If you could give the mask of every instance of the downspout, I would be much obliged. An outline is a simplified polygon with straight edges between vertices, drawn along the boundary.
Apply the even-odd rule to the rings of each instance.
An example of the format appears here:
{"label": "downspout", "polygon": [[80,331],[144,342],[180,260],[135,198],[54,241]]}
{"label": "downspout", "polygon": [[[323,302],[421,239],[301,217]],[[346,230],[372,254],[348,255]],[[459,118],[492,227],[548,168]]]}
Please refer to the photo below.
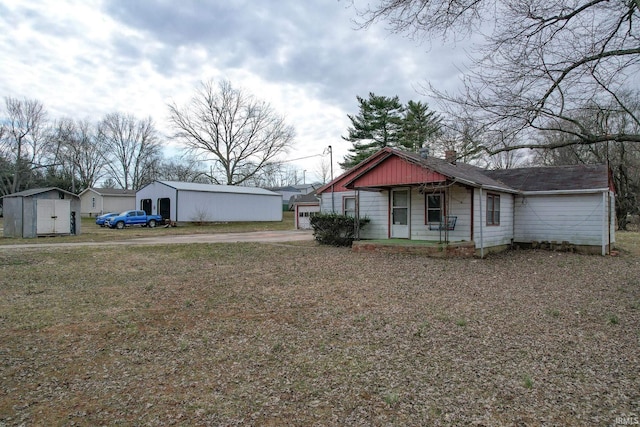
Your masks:
{"label": "downspout", "polygon": [[[177,188],[176,189],[176,195],[175,199],[176,199],[175,207],[176,217],[175,222],[178,223],[178,214],[179,204],[178,200],[179,196],[179,192]],[[171,213],[169,213],[170,215],[171,217]]]}
{"label": "downspout", "polygon": [[606,230],[605,228],[607,224],[607,213],[608,205],[606,199],[606,194],[603,190],[602,197],[603,208],[602,227],[602,242],[601,255],[604,256],[606,255]]}
{"label": "downspout", "polygon": [[484,251],[483,232],[483,220],[482,213],[483,209],[482,204],[483,193],[482,191],[483,187],[481,185],[479,188],[480,192],[479,193],[479,208],[480,230],[480,252],[481,258],[484,258]]}

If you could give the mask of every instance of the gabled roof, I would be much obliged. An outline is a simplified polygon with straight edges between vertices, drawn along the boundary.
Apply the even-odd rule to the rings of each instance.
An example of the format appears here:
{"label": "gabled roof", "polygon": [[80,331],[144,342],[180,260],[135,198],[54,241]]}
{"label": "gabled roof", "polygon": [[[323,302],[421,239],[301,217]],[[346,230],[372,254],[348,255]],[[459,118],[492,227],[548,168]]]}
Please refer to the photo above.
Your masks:
{"label": "gabled roof", "polygon": [[224,193],[247,194],[276,196],[281,197],[281,195],[265,189],[254,187],[250,187],[227,185],[220,185],[196,183],[173,181],[156,181],[165,185],[180,191],[210,192],[211,193]]}
{"label": "gabled roof", "polygon": [[533,167],[499,170],[485,171],[486,175],[505,183],[518,190],[524,192],[547,191],[568,191],[591,190],[602,190],[610,187],[608,170],[606,164],[598,165],[575,165],[544,167]]}
{"label": "gabled roof", "polygon": [[47,187],[45,188],[40,188],[30,189],[3,196],[4,198],[13,197],[27,197],[52,191],[57,191],[73,197],[78,197],[77,195],[68,191],[61,189],[57,187]]}
{"label": "gabled roof", "polygon": [[111,188],[99,188],[91,187],[93,188],[88,188],[79,193],[80,197],[85,193],[90,191],[95,193],[101,196],[107,197],[112,196],[135,197],[135,190],[130,190]]}
{"label": "gabled roof", "polygon": [[[475,166],[459,162],[454,164],[442,159],[434,157],[423,157],[418,154],[390,148],[384,148],[318,190],[318,194],[328,190],[333,186],[348,189],[358,188],[358,180],[364,180],[365,176],[394,157],[408,163],[416,166],[425,173],[431,172],[431,175],[423,175],[432,182],[447,180],[455,181],[473,187],[483,187],[506,192],[516,192],[513,188],[486,175],[484,170]],[[417,184],[425,181],[418,181],[421,177],[415,171],[415,166],[413,172],[416,176],[416,182],[404,182],[401,184]]]}
{"label": "gabled roof", "polygon": [[[356,189],[380,189],[394,186],[415,185],[423,183],[434,183],[446,180],[469,186],[510,193],[555,191],[574,192],[600,190],[611,188],[607,165],[580,165],[545,167],[533,167],[490,171],[471,165],[460,162],[453,163],[436,157],[423,157],[419,154],[390,148],[384,148],[324,186],[317,190],[318,195],[326,191],[342,191]],[[392,172],[385,176],[378,171],[386,169]]]}
{"label": "gabled roof", "polygon": [[289,192],[300,193],[300,189],[297,188],[293,186],[285,186],[281,187],[271,187],[267,188],[267,190],[275,192]]}
{"label": "gabled roof", "polygon": [[320,203],[318,197],[315,192],[313,192],[303,195],[295,196],[294,200],[293,198],[293,203],[296,204],[316,203]]}

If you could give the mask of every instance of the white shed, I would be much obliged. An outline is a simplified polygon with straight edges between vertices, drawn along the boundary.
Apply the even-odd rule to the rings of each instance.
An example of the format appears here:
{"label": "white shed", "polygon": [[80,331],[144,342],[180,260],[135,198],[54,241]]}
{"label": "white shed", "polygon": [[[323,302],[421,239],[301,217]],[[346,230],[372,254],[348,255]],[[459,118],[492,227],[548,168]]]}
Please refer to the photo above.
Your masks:
{"label": "white shed", "polygon": [[156,214],[175,222],[231,222],[254,221],[282,221],[282,195],[267,190],[253,187],[218,185],[170,181],[154,181],[136,192],[136,206],[150,214]]}

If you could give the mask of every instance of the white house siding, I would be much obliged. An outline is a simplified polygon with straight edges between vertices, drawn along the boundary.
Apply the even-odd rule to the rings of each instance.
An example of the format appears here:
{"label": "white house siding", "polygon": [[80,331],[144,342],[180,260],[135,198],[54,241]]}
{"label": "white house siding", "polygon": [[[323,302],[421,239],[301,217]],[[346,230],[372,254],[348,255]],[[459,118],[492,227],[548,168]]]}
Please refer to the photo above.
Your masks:
{"label": "white house siding", "polygon": [[389,191],[376,192],[368,191],[359,191],[359,205],[361,217],[368,217],[370,221],[361,231],[360,237],[364,239],[386,239],[389,235]]}
{"label": "white house siding", "polygon": [[[528,243],[534,241],[552,241],[561,242],[565,241],[578,245],[586,245],[601,246],[603,242],[603,232],[609,229],[607,214],[608,206],[602,203],[608,203],[602,192],[592,194],[556,195],[535,195],[517,196],[515,203],[515,214],[516,230],[514,238],[516,242]],[[611,229],[612,241],[615,230]],[[615,204],[612,196],[612,206]]]}
{"label": "white house siding", "polygon": [[81,216],[96,216],[102,213],[102,205],[103,205],[102,196],[92,190],[89,190],[80,194],[81,210]]}
{"label": "white house siding", "polygon": [[610,220],[609,233],[610,239],[610,243],[616,243],[615,237],[616,225],[615,217],[616,219],[615,206],[615,194],[610,190],[608,193],[610,209],[609,216]]}
{"label": "white house siding", "polygon": [[426,207],[426,195],[419,193],[418,188],[411,191],[411,240],[438,240],[447,238],[450,241],[469,241],[471,230],[471,191],[461,186],[453,186],[448,188],[444,196],[448,203],[448,207],[447,216],[457,216],[455,229],[447,231],[448,236],[445,235],[445,230],[429,230],[428,224],[425,224],[426,215],[425,211]]}
{"label": "white house siding", "polygon": [[474,239],[476,248],[484,247],[485,248],[510,244],[514,234],[514,220],[513,216],[514,198],[513,194],[491,191],[488,193],[500,195],[500,225],[486,225],[487,190],[482,189],[482,200],[480,200],[480,189],[476,188],[474,191]]}
{"label": "white house siding", "polygon": [[[367,191],[359,191],[359,213],[362,218],[367,217],[371,221],[361,230],[360,237],[364,239],[383,239],[388,238],[388,191],[377,192]],[[334,192],[332,201],[332,193],[326,192],[321,194],[321,213],[329,213],[333,212],[343,214],[343,201],[345,197],[356,197],[356,191]]]}
{"label": "white house siding", "polygon": [[127,210],[136,209],[135,202],[136,204],[136,200],[134,196],[103,196],[102,198],[103,202],[102,213],[113,212],[122,212]]}
{"label": "white house siding", "polygon": [[334,192],[336,193],[327,192],[321,193],[321,213],[331,213],[333,212],[338,213],[343,213],[343,197],[355,197],[355,191],[347,191],[345,192]]}
{"label": "white house siding", "polygon": [[88,189],[80,193],[81,211],[81,216],[97,216],[104,213],[111,212],[121,212],[127,210],[136,209],[135,205],[136,201],[135,194],[131,193],[131,195],[102,195],[92,189]]}

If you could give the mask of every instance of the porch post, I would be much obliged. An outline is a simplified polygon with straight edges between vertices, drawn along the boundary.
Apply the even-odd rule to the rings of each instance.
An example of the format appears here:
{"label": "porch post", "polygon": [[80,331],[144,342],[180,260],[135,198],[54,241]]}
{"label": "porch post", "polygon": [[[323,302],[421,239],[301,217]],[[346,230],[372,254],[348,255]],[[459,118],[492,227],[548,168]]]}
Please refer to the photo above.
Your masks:
{"label": "porch post", "polygon": [[483,227],[483,218],[482,213],[483,209],[482,200],[483,197],[482,186],[480,186],[479,191],[479,208],[480,230],[480,251],[482,260],[484,258]]}
{"label": "porch post", "polygon": [[606,255],[606,241],[607,229],[606,231],[607,225],[608,209],[608,205],[606,201],[606,194],[603,190],[602,197],[602,204],[603,208],[602,209],[603,214],[602,219],[602,240],[601,255],[604,256]]}

